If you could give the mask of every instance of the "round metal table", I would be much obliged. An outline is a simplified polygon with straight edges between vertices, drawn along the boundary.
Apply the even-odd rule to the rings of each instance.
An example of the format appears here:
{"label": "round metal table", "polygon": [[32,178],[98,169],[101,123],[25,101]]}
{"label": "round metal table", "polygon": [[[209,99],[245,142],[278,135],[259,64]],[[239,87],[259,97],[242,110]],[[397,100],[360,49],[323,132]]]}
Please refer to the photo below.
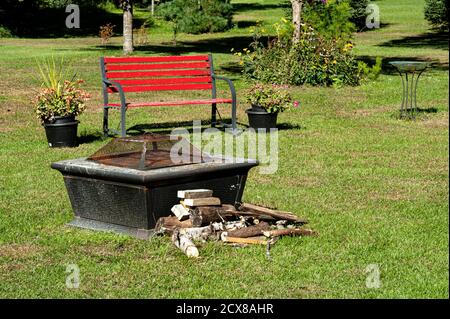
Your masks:
{"label": "round metal table", "polygon": [[402,80],[403,89],[402,102],[400,111],[400,115],[401,119],[404,115],[410,114],[413,119],[414,117],[414,111],[417,110],[416,97],[416,93],[418,81],[420,76],[423,72],[429,66],[429,62],[407,61],[394,61],[389,63],[396,68],[400,75]]}

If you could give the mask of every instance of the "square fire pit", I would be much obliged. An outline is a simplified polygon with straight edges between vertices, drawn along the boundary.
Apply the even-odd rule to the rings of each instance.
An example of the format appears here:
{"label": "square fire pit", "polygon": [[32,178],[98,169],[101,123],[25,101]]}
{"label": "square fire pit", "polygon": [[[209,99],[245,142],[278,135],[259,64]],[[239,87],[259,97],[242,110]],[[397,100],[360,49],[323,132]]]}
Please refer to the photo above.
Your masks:
{"label": "square fire pit", "polygon": [[220,198],[222,203],[233,204],[241,201],[249,168],[259,165],[256,160],[238,159],[212,156],[202,153],[185,139],[171,140],[169,136],[149,134],[114,139],[89,157],[55,162],[50,166],[62,173],[66,187],[75,216],[70,225],[91,229],[116,231],[140,238],[148,238],[160,217],[170,215],[172,206],[179,202],[177,190],[203,188],[212,189],[215,196]]}

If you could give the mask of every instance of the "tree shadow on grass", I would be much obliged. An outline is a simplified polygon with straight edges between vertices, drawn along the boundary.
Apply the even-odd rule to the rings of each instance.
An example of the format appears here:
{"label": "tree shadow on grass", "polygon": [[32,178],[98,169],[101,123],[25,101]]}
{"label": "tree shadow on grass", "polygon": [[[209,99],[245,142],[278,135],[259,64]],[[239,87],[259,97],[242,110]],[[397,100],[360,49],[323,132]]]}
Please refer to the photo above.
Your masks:
{"label": "tree shadow on grass", "polygon": [[415,36],[409,36],[398,39],[394,39],[383,43],[378,46],[384,47],[396,47],[417,48],[421,48],[425,47],[437,49],[449,50],[449,35],[448,31],[439,31],[435,32],[429,32],[425,33]]}
{"label": "tree shadow on grass", "polygon": [[[248,47],[253,40],[252,36],[231,36],[233,37],[214,38],[195,41],[177,41],[176,46],[173,42],[168,42],[160,44],[135,46],[135,53],[156,54],[162,54],[179,55],[193,53],[193,52],[200,53],[231,53],[231,49],[234,49],[238,51]],[[122,45],[98,45],[94,47],[79,49],[85,51],[116,51],[120,54],[122,54]]]}

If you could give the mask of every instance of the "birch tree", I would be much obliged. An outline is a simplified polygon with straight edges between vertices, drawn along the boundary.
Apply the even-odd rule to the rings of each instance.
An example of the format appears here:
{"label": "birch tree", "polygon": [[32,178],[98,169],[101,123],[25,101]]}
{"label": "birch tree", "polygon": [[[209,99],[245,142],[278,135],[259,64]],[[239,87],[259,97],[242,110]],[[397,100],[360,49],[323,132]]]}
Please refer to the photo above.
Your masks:
{"label": "birch tree", "polygon": [[290,0],[292,5],[292,12],[293,16],[292,17],[292,21],[294,25],[293,39],[293,43],[297,43],[300,39],[301,29],[301,17],[304,0]]}
{"label": "birch tree", "polygon": [[123,16],[123,51],[125,55],[130,55],[133,51],[133,9],[132,0],[122,0]]}

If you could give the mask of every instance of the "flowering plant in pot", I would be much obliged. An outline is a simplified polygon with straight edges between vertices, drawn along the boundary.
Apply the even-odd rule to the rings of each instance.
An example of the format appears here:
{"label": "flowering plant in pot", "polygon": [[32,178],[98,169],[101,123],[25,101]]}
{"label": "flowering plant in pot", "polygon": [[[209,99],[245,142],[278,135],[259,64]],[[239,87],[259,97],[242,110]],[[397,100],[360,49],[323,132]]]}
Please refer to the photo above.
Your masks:
{"label": "flowering plant in pot", "polygon": [[268,84],[255,83],[248,91],[246,95],[247,97],[247,102],[251,104],[252,108],[246,110],[249,120],[250,127],[255,128],[263,128],[267,129],[276,127],[277,116],[279,112],[282,112],[293,107],[297,108],[299,104],[298,101],[294,101],[288,90],[287,86]]}
{"label": "flowering plant in pot", "polygon": [[72,75],[69,79],[70,69],[64,70],[62,59],[58,64],[53,58],[46,61],[42,64],[38,64],[41,87],[34,99],[35,110],[38,118],[40,119],[46,131],[47,140],[50,147],[73,147],[77,145],[77,128],[79,121],[76,120],[76,116],[80,115],[85,109],[85,102],[90,98],[90,94],[79,87],[84,81],[80,79],[76,79],[76,75]]}

